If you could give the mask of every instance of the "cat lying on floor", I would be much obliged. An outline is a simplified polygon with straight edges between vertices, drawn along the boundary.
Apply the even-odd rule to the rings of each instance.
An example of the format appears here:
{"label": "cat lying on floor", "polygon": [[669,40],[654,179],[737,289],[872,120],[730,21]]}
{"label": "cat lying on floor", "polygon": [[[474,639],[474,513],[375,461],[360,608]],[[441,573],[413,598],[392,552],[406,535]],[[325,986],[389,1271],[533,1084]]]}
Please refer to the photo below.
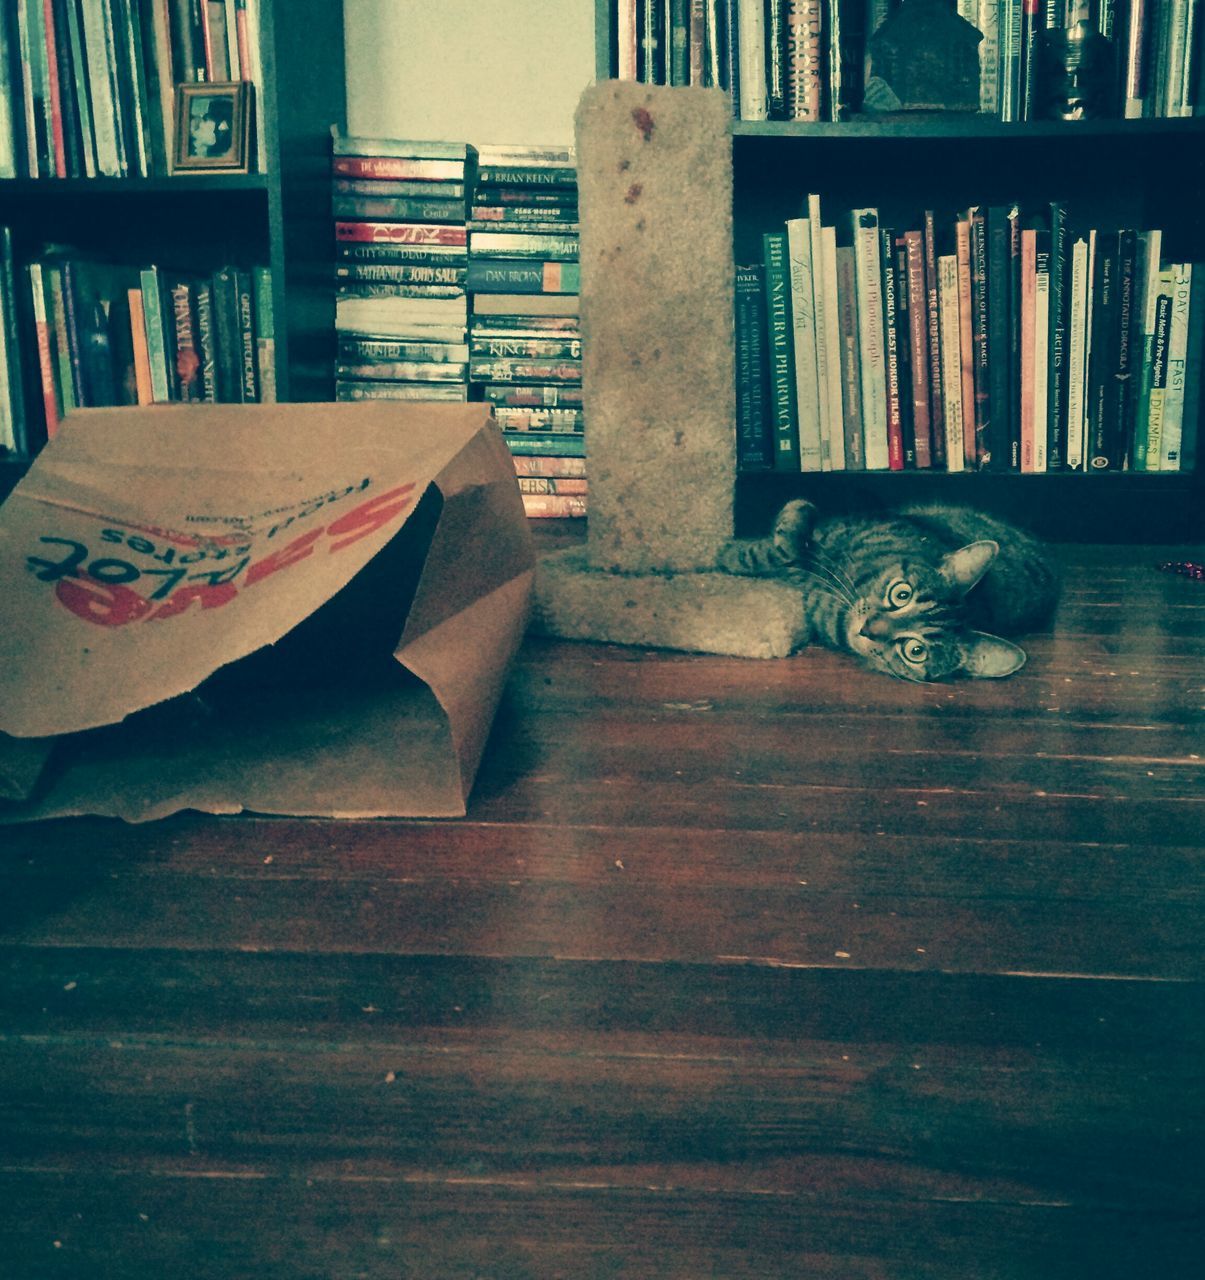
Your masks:
{"label": "cat lying on floor", "polygon": [[1050,554],[1035,538],[1010,524],[970,508],[937,504],[908,506],[882,516],[820,516],[814,503],[793,499],[781,509],[768,538],[731,542],[720,554],[718,567],[729,573],[778,578],[797,585],[804,596],[809,642],[852,653],[874,670],[912,681],[933,681],[959,675],[992,679],[1011,675],[1027,661],[1024,649],[994,633],[1019,634],[1047,623],[1058,596],[1059,576]]}

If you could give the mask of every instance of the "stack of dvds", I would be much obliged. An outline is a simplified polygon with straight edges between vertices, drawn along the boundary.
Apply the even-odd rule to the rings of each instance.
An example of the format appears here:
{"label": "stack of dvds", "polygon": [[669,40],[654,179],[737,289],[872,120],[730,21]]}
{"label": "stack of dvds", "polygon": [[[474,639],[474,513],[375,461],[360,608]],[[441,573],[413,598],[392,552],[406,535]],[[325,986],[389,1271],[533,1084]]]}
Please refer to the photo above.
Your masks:
{"label": "stack of dvds", "polygon": [[471,384],[490,403],[515,458],[529,516],[582,516],[586,508],[579,313],[578,215],[575,154],[570,147],[480,146],[469,225],[468,287],[471,303],[469,342]]}
{"label": "stack of dvds", "polygon": [[468,397],[467,294],[467,192],[472,179],[474,152],[466,143],[411,141],[336,135],[333,144],[333,212],[335,223],[336,332],[336,398],[340,400],[388,399],[465,401]]}

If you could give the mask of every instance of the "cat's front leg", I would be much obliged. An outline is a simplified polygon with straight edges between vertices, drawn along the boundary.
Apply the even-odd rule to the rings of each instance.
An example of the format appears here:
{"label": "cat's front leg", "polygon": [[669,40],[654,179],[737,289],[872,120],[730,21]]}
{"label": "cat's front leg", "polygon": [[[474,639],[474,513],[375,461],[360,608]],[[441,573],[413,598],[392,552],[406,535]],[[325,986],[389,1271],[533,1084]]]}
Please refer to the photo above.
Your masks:
{"label": "cat's front leg", "polygon": [[770,535],[759,539],[732,539],[722,547],[717,558],[717,567],[726,572],[749,576],[777,576],[801,563],[809,544],[817,513],[816,505],[804,499],[795,499],[786,503],[779,512]]}

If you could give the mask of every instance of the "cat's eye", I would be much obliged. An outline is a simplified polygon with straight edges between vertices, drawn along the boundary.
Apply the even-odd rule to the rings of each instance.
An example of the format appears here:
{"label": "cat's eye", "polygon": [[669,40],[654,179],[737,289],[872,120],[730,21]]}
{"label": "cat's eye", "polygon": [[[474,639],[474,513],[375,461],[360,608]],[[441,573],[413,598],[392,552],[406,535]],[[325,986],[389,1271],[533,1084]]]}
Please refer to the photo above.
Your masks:
{"label": "cat's eye", "polygon": [[912,586],[907,581],[897,580],[890,584],[886,593],[885,601],[888,607],[894,609],[902,608],[912,600],[914,593]]}
{"label": "cat's eye", "polygon": [[927,658],[927,647],[920,639],[912,638],[902,641],[901,648],[904,656],[910,663],[921,663]]}

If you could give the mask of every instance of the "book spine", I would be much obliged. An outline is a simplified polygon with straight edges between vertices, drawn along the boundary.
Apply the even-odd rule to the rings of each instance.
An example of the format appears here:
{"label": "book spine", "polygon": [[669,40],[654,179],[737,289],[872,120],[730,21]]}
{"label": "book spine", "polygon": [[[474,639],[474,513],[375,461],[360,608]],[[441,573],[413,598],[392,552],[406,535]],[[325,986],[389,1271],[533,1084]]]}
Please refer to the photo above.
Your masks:
{"label": "book spine", "polygon": [[350,378],[435,382],[450,382],[463,381],[468,375],[469,363],[432,362],[399,360],[391,361],[365,362],[361,361],[351,362],[337,361],[335,369],[337,377]]}
{"label": "book spine", "polygon": [[637,15],[637,0],[616,0],[617,52],[616,74],[618,79],[632,81],[637,80],[637,58],[638,38]]}
{"label": "book spine", "polygon": [[217,402],[217,358],[213,290],[209,281],[201,280],[194,285],[196,316],[196,344],[200,364],[199,377],[202,400],[207,403]]}
{"label": "book spine", "polygon": [[257,403],[259,399],[257,356],[254,316],[254,289],[250,272],[239,269],[235,273],[238,309],[239,370],[239,396],[243,403]]}
{"label": "book spine", "polygon": [[469,230],[463,226],[424,223],[363,221],[335,221],[335,238],[337,243],[373,243],[423,245],[439,245],[467,247]]}
{"label": "book spine", "polygon": [[465,287],[474,292],[523,292],[561,294],[577,294],[580,290],[580,271],[577,262],[547,261],[533,261],[469,260]]}
{"label": "book spine", "polygon": [[738,9],[737,49],[739,68],[739,115],[742,120],[750,121],[767,120],[769,116],[767,81],[765,0],[730,0]]}
{"label": "book spine", "polygon": [[[463,183],[465,176],[465,162],[458,160],[419,159],[399,157],[372,157],[335,155],[331,160],[332,174],[339,176],[370,178],[389,178],[419,180],[445,180]],[[480,181],[487,180],[479,176]]]}
{"label": "book spine", "polygon": [[900,370],[900,352],[901,342],[897,311],[897,280],[894,253],[894,237],[890,229],[879,227],[879,239],[884,337],[884,358],[886,378],[886,420],[888,468],[897,472],[904,469],[904,437],[901,407]]}
{"label": "book spine", "polygon": [[766,44],[765,48],[767,108],[769,119],[782,119],[786,117],[787,104],[786,55],[786,7],[789,0],[764,0],[766,32]]}
{"label": "book spine", "polygon": [[516,455],[512,459],[517,476],[522,477],[577,478],[583,479],[587,476],[585,458],[573,458],[533,455]]}
{"label": "book spine", "polygon": [[1089,273],[1088,240],[1078,237],[1071,246],[1067,311],[1067,338],[1065,462],[1067,470],[1078,471],[1083,466],[1085,375],[1087,362],[1088,324],[1087,301]]}
{"label": "book spine", "polygon": [[821,247],[824,328],[824,374],[827,387],[827,409],[829,461],[832,470],[846,470],[846,462],[840,334],[839,329],[839,303],[837,281],[836,228],[822,226]]}
{"label": "book spine", "polygon": [[940,355],[942,375],[943,415],[946,438],[945,461],[948,472],[961,472],[964,468],[964,455],[958,271],[956,254],[938,256],[938,284],[940,323]]}
{"label": "book spine", "polygon": [[0,446],[19,455],[30,453],[22,371],[21,340],[17,314],[16,271],[11,227],[0,226]]}
{"label": "book spine", "polygon": [[807,196],[808,215],[806,224],[809,241],[809,253],[813,299],[813,337],[817,375],[818,428],[820,447],[821,470],[832,470],[831,427],[829,408],[828,359],[827,343],[828,339],[825,302],[823,248],[824,232],[822,221],[820,195],[812,193]]}
{"label": "book spine", "polygon": [[960,352],[961,376],[961,401],[963,420],[963,451],[964,469],[974,470],[978,464],[975,431],[975,388],[974,365],[972,272],[971,265],[971,231],[969,219],[964,217],[958,220],[955,227],[958,282]]}
{"label": "book spine", "polygon": [[790,278],[790,308],[792,325],[796,420],[798,425],[800,464],[801,471],[822,471],[818,370],[816,346],[815,299],[810,228],[806,218],[787,219],[786,229]]}
{"label": "book spine", "polygon": [[908,255],[906,235],[896,235],[891,250],[895,266],[896,294],[896,316],[898,371],[904,468],[911,469],[916,467],[916,446],[915,425],[913,417],[912,329]]}
{"label": "book spine", "polygon": [[1148,12],[1148,0],[1130,0],[1125,49],[1125,64],[1123,118],[1141,118],[1144,114],[1144,103],[1147,91],[1147,46],[1149,41]]}
{"label": "book spine", "polygon": [[767,470],[772,464],[773,454],[767,415],[768,379],[765,314],[764,269],[760,264],[737,266],[735,276],[735,327],[737,382],[737,427],[738,469],[746,472]]}
{"label": "book spine", "polygon": [[774,435],[774,466],[775,470],[800,471],[800,447],[795,404],[795,377],[793,365],[793,334],[791,310],[791,282],[785,231],[763,233],[771,415]]}
{"label": "book spine", "polygon": [[394,219],[433,222],[465,222],[466,208],[463,200],[426,199],[422,198],[364,196],[333,194],[332,199],[332,215],[337,218]]}
{"label": "book spine", "polygon": [[842,416],[846,470],[861,471],[865,466],[863,428],[861,410],[861,365],[857,305],[856,272],[852,247],[838,246],[836,250],[837,308],[842,395]]}
{"label": "book spine", "polygon": [[910,344],[912,407],[912,424],[917,468],[927,469],[932,466],[932,425],[930,411],[930,368],[928,310],[925,282],[923,236],[920,231],[907,231],[904,236],[908,267],[908,312]]}
{"label": "book spine", "polygon": [[1001,8],[999,0],[978,0],[976,24],[983,36],[979,46],[980,76],[980,112],[997,115],[1000,109],[1000,18]]}
{"label": "book spine", "polygon": [[130,320],[137,405],[148,405],[154,403],[154,394],[149,351],[146,333],[145,310],[141,288],[130,288],[127,293]]}
{"label": "book spine", "polygon": [[822,43],[822,0],[787,0],[786,19],[787,60],[786,64],[787,84],[786,114],[789,119],[807,122],[818,122],[823,118]]}
{"label": "book spine", "polygon": [[1168,328],[1166,387],[1163,412],[1163,427],[1160,448],[1160,471],[1178,471],[1181,467],[1181,448],[1184,426],[1185,383],[1193,271],[1192,263],[1180,263],[1173,268],[1170,313]]}
{"label": "book spine", "polygon": [[1022,118],[1022,0],[1000,0],[999,17],[1000,61],[999,114],[1003,122],[1019,122]]}
{"label": "book spine", "polygon": [[510,382],[580,382],[582,373],[580,362],[574,361],[502,359],[477,358],[470,361],[470,377],[472,381],[501,383]]}
{"label": "book spine", "polygon": [[522,493],[522,498],[525,514],[528,518],[580,518],[586,516],[588,499],[585,495]]}
{"label": "book spine", "polygon": [[1155,330],[1152,354],[1151,387],[1148,404],[1146,429],[1147,449],[1145,471],[1158,472],[1162,464],[1162,440],[1164,409],[1166,395],[1172,307],[1173,271],[1169,269],[1161,272],[1160,292],[1156,304]]}
{"label": "book spine", "polygon": [[927,315],[930,394],[930,418],[933,466],[943,468],[946,463],[946,447],[943,386],[940,341],[940,328],[935,217],[932,210],[924,210],[923,219],[924,274]]}
{"label": "book spine", "polygon": [[172,399],[168,359],[168,344],[164,320],[164,301],[159,268],[153,265],[140,271],[141,293],[148,355],[150,363],[153,401],[157,403],[166,403]]}
{"label": "book spine", "polygon": [[886,408],[886,379],[880,261],[878,211],[873,208],[858,208],[851,212],[859,326],[859,343],[861,362],[861,396],[864,424],[865,465],[868,470],[885,470],[889,468]]}
{"label": "book spine", "polygon": [[61,263],[48,263],[44,267],[47,293],[46,297],[47,315],[51,333],[56,382],[60,399],[60,413],[64,416],[81,404],[80,390],[77,380],[77,369],[73,361],[73,347],[77,352],[79,348],[78,333],[70,339],[64,293]]}
{"label": "book spine", "polygon": [[148,91],[154,101],[153,116],[152,154],[159,160],[156,172],[170,175],[174,169],[175,99],[176,72],[174,67],[170,25],[169,0],[142,0],[143,43],[148,71]]}
{"label": "book spine", "polygon": [[53,348],[54,342],[47,305],[46,283],[42,264],[36,260],[29,263],[26,269],[30,287],[45,429],[48,440],[57,434],[61,419],[59,392],[56,382]]}
{"label": "book spine", "polygon": [[117,104],[114,96],[107,51],[106,26],[108,7],[106,3],[101,5],[85,5],[82,9],[84,47],[87,61],[87,81],[91,98],[91,113],[93,124],[97,171],[103,176],[112,177],[122,176],[116,130]]}
{"label": "book spine", "polygon": [[1046,436],[1048,470],[1062,469],[1066,458],[1067,404],[1069,374],[1067,366],[1068,333],[1069,245],[1067,207],[1064,202],[1056,201],[1050,203],[1050,263],[1048,333]]}
{"label": "book spine", "polygon": [[276,370],[275,325],[273,302],[273,286],[271,270],[265,266],[256,266],[251,269],[254,300],[254,325],[259,396],[259,403],[275,403],[277,399]]}
{"label": "book spine", "polygon": [[988,263],[987,270],[988,346],[990,397],[990,470],[1009,471],[1012,463],[1011,411],[1011,319],[1010,311],[1011,277],[1010,232],[1007,207],[993,206],[988,209],[987,224]]}
{"label": "book spine", "polygon": [[972,290],[972,332],[976,444],[975,449],[978,468],[992,469],[991,387],[990,370],[988,288],[988,265],[986,217],[981,207],[974,207],[969,211]]}
{"label": "book spine", "polygon": [[1039,113],[1042,84],[1041,69],[1043,33],[1045,26],[1044,0],[1022,0],[1022,23],[1020,41],[1021,68],[1020,119],[1027,121],[1035,119]]}
{"label": "book spine", "polygon": [[1193,472],[1196,466],[1201,419],[1202,381],[1205,376],[1205,282],[1205,269],[1197,265],[1194,269],[1194,284],[1191,292],[1186,353],[1185,390],[1180,467],[1183,472]]}
{"label": "book spine", "polygon": [[[549,338],[479,337],[479,330],[475,326],[469,343],[473,356],[482,357],[534,359],[581,359],[582,345],[579,338]],[[451,360],[451,356],[438,354],[430,358]]]}
{"label": "book spine", "polygon": [[180,281],[170,287],[174,328],[177,382],[180,402],[197,403],[203,399],[201,377],[201,360],[197,343],[192,288],[188,282]]}
{"label": "book spine", "polygon": [[1021,236],[1020,344],[1019,408],[1020,412],[1020,471],[1026,475],[1035,472],[1034,405],[1035,357],[1036,257],[1036,230],[1024,229]]}
{"label": "book spine", "polygon": [[585,476],[572,477],[544,476],[522,473],[516,468],[520,493],[541,494],[568,494],[583,495],[588,493],[588,482]]}
{"label": "book spine", "polygon": [[1093,302],[1091,314],[1092,343],[1088,379],[1088,466],[1095,471],[1117,469],[1120,461],[1116,452],[1110,420],[1111,392],[1117,358],[1118,318],[1118,277],[1119,261],[1117,236],[1098,233],[1093,284]]}
{"label": "book spine", "polygon": [[494,406],[493,411],[496,419],[505,430],[531,430],[547,432],[581,432],[584,428],[584,412],[579,409],[541,409],[505,406]]}
{"label": "book spine", "polygon": [[467,278],[467,267],[457,265],[433,265],[429,263],[393,263],[351,262],[336,264],[334,275],[337,286],[345,281],[365,281],[381,283],[410,284],[435,284],[464,286]]}
{"label": "book spine", "polygon": [[585,437],[571,433],[522,432],[504,432],[504,439],[512,452],[517,454],[545,456],[585,457]]}
{"label": "book spine", "polygon": [[1033,369],[1033,471],[1044,474],[1048,469],[1049,330],[1050,308],[1050,232],[1039,229],[1035,239]]}
{"label": "book spine", "polygon": [[1111,453],[1115,460],[1115,469],[1121,469],[1131,451],[1134,432],[1132,391],[1137,363],[1141,355],[1141,324],[1136,285],[1139,273],[1137,233],[1131,229],[1118,232],[1117,301],[1115,352],[1113,379],[1108,390],[1107,419]]}
{"label": "book spine", "polygon": [[666,82],[672,86],[681,87],[688,85],[690,72],[689,15],[689,7],[688,0],[668,0],[669,30],[669,43],[668,74]]}
{"label": "book spine", "polygon": [[1007,213],[1008,239],[1008,321],[1007,338],[1008,342],[1009,442],[1009,464],[1012,471],[1020,471],[1021,383],[1021,306],[1022,282],[1021,259],[1021,207],[1015,203],[1008,206]]}

